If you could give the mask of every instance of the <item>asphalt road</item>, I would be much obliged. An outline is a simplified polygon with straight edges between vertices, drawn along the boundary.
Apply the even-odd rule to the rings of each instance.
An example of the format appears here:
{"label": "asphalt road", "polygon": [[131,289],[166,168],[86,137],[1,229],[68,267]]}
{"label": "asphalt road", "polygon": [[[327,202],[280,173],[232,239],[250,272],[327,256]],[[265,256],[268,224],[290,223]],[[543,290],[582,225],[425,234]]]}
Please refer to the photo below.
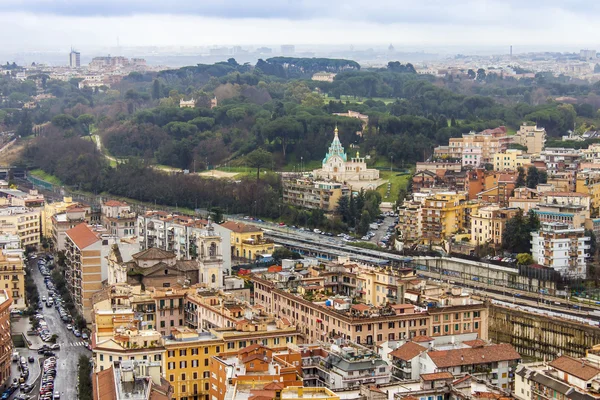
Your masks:
{"label": "asphalt road", "polygon": [[[48,307],[44,306],[42,312],[48,325],[50,332],[59,336],[57,342],[61,346],[60,350],[55,351],[57,358],[57,374],[54,391],[60,393],[61,399],[78,399],[77,388],[78,364],[80,355],[84,355],[89,359],[92,353],[84,346],[85,342],[71,333],[61,319],[55,307]],[[43,278],[37,266],[37,260],[32,260],[29,270],[39,291],[40,297],[49,295],[44,283]]]}

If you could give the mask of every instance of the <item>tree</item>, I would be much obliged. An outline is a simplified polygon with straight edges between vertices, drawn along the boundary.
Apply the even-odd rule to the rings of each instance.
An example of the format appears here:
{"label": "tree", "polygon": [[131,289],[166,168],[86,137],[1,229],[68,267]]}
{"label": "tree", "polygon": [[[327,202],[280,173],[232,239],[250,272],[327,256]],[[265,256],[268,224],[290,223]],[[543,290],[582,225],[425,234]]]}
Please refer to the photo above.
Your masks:
{"label": "tree", "polygon": [[17,128],[16,133],[19,136],[24,137],[28,136],[32,134],[33,126],[30,115],[27,111],[24,111],[23,115],[22,115],[20,123]]}
{"label": "tree", "polygon": [[90,114],[82,114],[77,118],[77,122],[82,126],[83,131],[86,135],[90,135],[91,133],[91,129],[90,129],[95,120],[94,116]]}
{"label": "tree", "polygon": [[479,68],[477,71],[477,78],[475,78],[479,81],[484,81],[486,77],[486,73],[484,69],[483,68]]}
{"label": "tree", "polygon": [[368,211],[367,210],[363,210],[361,216],[359,224],[357,229],[359,234],[364,235],[368,232],[371,219]]}
{"label": "tree", "polygon": [[531,189],[535,189],[538,186],[540,178],[538,169],[534,166],[530,166],[527,171],[526,186]]}
{"label": "tree", "polygon": [[219,207],[214,207],[210,209],[211,213],[211,217],[214,222],[218,224],[222,222],[223,218],[223,210]]}
{"label": "tree", "polygon": [[470,79],[474,79],[476,78],[476,74],[474,70],[473,69],[469,69],[467,73],[467,74]]}
{"label": "tree", "polygon": [[517,213],[514,217],[507,221],[502,238],[502,248],[513,253],[530,253],[530,248],[531,232],[538,230],[540,225],[539,219],[532,209],[525,218],[522,209],[519,209]]}
{"label": "tree", "polygon": [[152,97],[155,101],[156,100],[160,99],[160,82],[156,78],[153,82],[152,93]]}
{"label": "tree", "polygon": [[77,123],[77,121],[73,116],[65,114],[59,114],[52,118],[52,124],[57,127],[65,130],[74,127]]}
{"label": "tree", "polygon": [[533,264],[534,260],[530,253],[519,253],[516,258],[519,265],[524,265],[524,266],[528,265]]}
{"label": "tree", "polygon": [[524,187],[526,184],[525,175],[525,171],[523,167],[518,167],[518,170],[517,168],[518,174],[517,179],[515,183],[515,187]]}
{"label": "tree", "polygon": [[273,163],[273,159],[272,154],[261,148],[260,148],[253,151],[246,156],[246,160],[249,166],[257,169],[257,182],[260,178],[260,169]]}
{"label": "tree", "polygon": [[298,253],[293,251],[285,247],[277,247],[272,254],[272,258],[279,263],[282,259],[300,259],[303,257]]}

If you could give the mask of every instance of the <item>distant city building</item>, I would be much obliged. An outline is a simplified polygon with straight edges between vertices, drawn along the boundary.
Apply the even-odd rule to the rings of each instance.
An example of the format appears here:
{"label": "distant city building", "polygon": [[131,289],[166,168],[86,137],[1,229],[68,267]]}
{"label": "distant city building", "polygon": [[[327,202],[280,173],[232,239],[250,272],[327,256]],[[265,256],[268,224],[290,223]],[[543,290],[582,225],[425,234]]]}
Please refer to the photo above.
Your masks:
{"label": "distant city building", "polygon": [[581,50],[580,51],[580,59],[584,61],[594,60],[597,58],[597,54],[596,50],[588,49],[583,49]]}
{"label": "distant city building", "polygon": [[69,54],[69,64],[71,68],[80,68],[81,65],[80,60],[80,52],[74,51],[76,50],[71,49],[71,51]]}
{"label": "distant city building", "polygon": [[333,82],[333,81],[336,75],[335,73],[323,72],[318,72],[314,74],[313,75],[311,79],[315,81],[317,81]]}
{"label": "distant city building", "polygon": [[281,53],[285,55],[290,55],[295,54],[295,45],[281,45]]}

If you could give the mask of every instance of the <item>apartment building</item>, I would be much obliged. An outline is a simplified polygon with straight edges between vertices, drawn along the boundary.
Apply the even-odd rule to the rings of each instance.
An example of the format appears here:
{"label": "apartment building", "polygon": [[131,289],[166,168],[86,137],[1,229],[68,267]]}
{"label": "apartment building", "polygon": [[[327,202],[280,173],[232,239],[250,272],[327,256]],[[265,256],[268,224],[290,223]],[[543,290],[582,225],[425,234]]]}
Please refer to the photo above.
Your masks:
{"label": "apartment building", "polygon": [[598,398],[600,393],[600,369],[597,364],[591,362],[587,359],[577,359],[562,355],[551,362],[520,364],[516,370],[515,388],[514,395],[518,400],[533,400],[549,398],[569,400],[594,400]]}
{"label": "apartment building", "polygon": [[105,202],[101,205],[102,219],[102,224],[108,234],[118,238],[132,236],[136,236],[136,225],[137,217],[128,204],[124,202],[114,200],[110,200]]}
{"label": "apartment building", "polygon": [[475,341],[462,348],[447,349],[439,350],[435,349],[424,352],[421,357],[421,373],[427,374],[449,372],[454,377],[469,375],[481,378],[498,387],[511,390],[514,382],[513,371],[521,357],[510,344],[495,344],[489,345],[481,341]]}
{"label": "apartment building", "polygon": [[[111,332],[110,336],[96,337],[92,347],[95,373],[111,368],[114,362],[128,361],[158,363],[159,373],[165,374],[162,365],[165,348],[162,343],[162,337],[158,331],[145,329],[140,331],[131,324],[128,324],[124,321],[120,321],[120,325]],[[102,319],[103,314],[99,313],[94,317]]]}
{"label": "apartment building", "polygon": [[4,289],[0,289],[0,384],[5,385],[10,384],[11,372],[11,360],[14,347],[11,335],[10,308],[12,304],[12,299],[8,291]]}
{"label": "apartment building", "polygon": [[259,344],[274,350],[284,350],[290,342],[296,344],[297,334],[295,328],[279,329],[275,327],[271,329],[250,330],[248,325],[240,325],[239,329],[225,328],[199,333],[187,327],[172,327],[170,336],[164,338],[162,342],[165,348],[163,360],[163,368],[164,374],[174,389],[174,399],[178,400],[193,399],[210,399],[210,358],[223,353],[231,353],[255,344]]}
{"label": "apartment building", "polygon": [[497,153],[493,155],[493,165],[494,171],[516,171],[520,166],[526,170],[531,163],[531,157],[529,154],[525,154],[522,150],[514,149],[508,149],[502,153]]}
{"label": "apartment building", "polygon": [[492,205],[474,210],[471,215],[471,244],[476,245],[481,245],[488,243],[495,247],[502,245],[502,236],[506,222],[517,214],[518,208],[501,208],[500,206]]}
{"label": "apartment building", "polygon": [[413,200],[405,200],[402,205],[398,209],[398,223],[396,227],[397,231],[401,234],[401,240],[406,243],[415,243],[419,241],[422,235],[422,220],[421,203]]}
{"label": "apartment building", "polygon": [[590,195],[590,211],[592,216],[596,217],[599,215],[600,207],[600,171],[585,170],[577,173],[574,192]]}
{"label": "apartment building", "polygon": [[471,132],[467,134],[463,134],[461,138],[449,138],[449,145],[450,148],[449,153],[451,158],[462,160],[466,149],[470,149],[476,147],[481,149],[481,163],[491,163],[493,160],[493,155],[497,153],[506,151],[509,145],[512,141],[512,138],[506,134],[506,128],[502,126],[497,128],[485,130],[479,133]]}
{"label": "apartment building", "polygon": [[316,181],[309,178],[289,178],[282,181],[284,203],[306,208],[311,209],[319,209],[328,212],[334,212],[337,207],[339,199],[343,196],[348,196],[350,193],[350,188],[345,184],[338,182]]}
{"label": "apartment building", "polygon": [[52,215],[51,219],[51,235],[53,248],[57,251],[64,251],[66,244],[66,232],[69,230],[82,223],[91,224],[91,207],[78,203],[66,207],[65,211]]}
{"label": "apartment building", "polygon": [[470,228],[470,216],[472,211],[478,209],[480,204],[476,202],[468,201],[465,192],[441,192],[425,199],[422,206],[422,236],[425,243],[439,244],[459,231],[468,231]]}
{"label": "apartment building", "polygon": [[227,221],[220,226],[230,231],[231,249],[231,256],[236,259],[242,259],[248,261],[253,261],[263,256],[272,254],[274,250],[274,243],[272,239],[265,238],[262,229],[256,226],[233,221]]}
{"label": "apartment building", "polygon": [[0,207],[0,229],[3,233],[12,234],[19,236],[22,248],[37,248],[40,243],[41,228],[40,227],[40,208],[29,208],[22,206],[7,206],[5,207]]}
{"label": "apartment building", "polygon": [[66,271],[65,276],[72,299],[78,311],[87,321],[91,321],[92,301],[92,295],[102,288],[102,270],[101,266],[102,252],[102,242],[96,233],[91,230],[86,223],[82,223],[70,229],[66,233],[65,257]]}
{"label": "apartment building", "polygon": [[585,277],[586,273],[587,258],[589,258],[590,241],[590,237],[584,235],[584,228],[573,228],[568,225],[556,222],[552,223],[541,223],[540,231],[531,233],[532,256],[535,262],[554,269],[564,276],[577,277]]}
{"label": "apartment building", "polygon": [[480,167],[483,163],[483,147],[470,146],[468,147],[464,147],[462,153],[462,165],[464,169],[466,167],[471,168],[475,168]]}
{"label": "apartment building", "polygon": [[301,345],[302,363],[302,371],[304,386],[313,387],[323,386],[333,390],[349,390],[356,389],[363,385],[389,384],[391,377],[390,366],[377,354],[370,349],[351,342],[339,340],[334,343],[320,343],[316,345]]}
{"label": "apartment building", "polygon": [[513,138],[515,143],[519,144],[523,146],[527,147],[527,154],[540,154],[544,150],[546,141],[546,133],[545,128],[541,127],[537,127],[537,125],[531,125],[523,124]]}
{"label": "apartment building", "polygon": [[42,232],[44,237],[49,238],[53,236],[52,234],[53,228],[52,217],[57,214],[65,212],[67,208],[75,204],[73,201],[72,197],[63,197],[63,201],[49,202],[45,203],[41,213],[42,227]]}
{"label": "apartment building", "polygon": [[10,234],[0,233],[0,249],[4,250],[7,249],[20,249],[21,247],[21,242],[19,236],[14,234]]}
{"label": "apartment building", "polygon": [[521,208],[526,215],[529,211],[529,210],[534,208],[538,205],[540,201],[538,192],[534,189],[524,187],[520,187],[514,189],[513,195],[509,198],[508,205],[511,208]]}
{"label": "apartment building", "polygon": [[566,170],[577,171],[581,160],[581,152],[578,150],[567,148],[545,148],[540,154],[540,160],[545,166],[549,176],[558,172]]}
{"label": "apartment building", "polygon": [[110,368],[104,370],[93,374],[92,379],[92,392],[94,400],[114,399],[115,400],[172,400],[172,389],[168,382],[161,377],[160,370],[160,363],[156,362],[124,360],[125,361],[115,361]]}
{"label": "apartment building", "polygon": [[153,247],[175,252],[177,258],[188,259],[202,258],[204,263],[209,264],[222,263],[225,274],[230,275],[231,269],[231,256],[229,251],[223,251],[223,246],[230,242],[229,231],[214,223],[209,219],[200,219],[158,211],[150,211],[145,214],[138,216],[137,226],[140,246],[140,251]]}
{"label": "apartment building", "polygon": [[11,295],[13,308],[23,310],[27,308],[25,290],[25,273],[23,257],[23,252],[20,250],[0,250],[0,274],[2,278],[0,281],[1,288]]}
{"label": "apartment building", "polygon": [[[469,299],[461,299],[464,304],[447,299],[443,302],[436,302],[437,306],[430,307],[426,310],[413,308],[415,312],[409,313],[403,312],[403,308],[395,309],[391,307],[370,307],[363,304],[356,304],[354,308],[340,310],[321,302],[308,301],[298,295],[276,287],[276,283],[253,275],[252,280],[255,286],[254,303],[265,307],[266,311],[278,317],[288,319],[293,326],[298,326],[306,342],[326,341],[329,337],[340,336],[349,341],[370,346],[386,340],[401,340],[421,335],[436,336],[447,334],[446,329],[456,334],[463,333],[476,333],[483,339],[487,339],[487,307],[484,303]],[[456,326],[452,325],[455,320]]]}
{"label": "apartment building", "polygon": [[0,189],[0,205],[4,206],[8,206],[32,208],[43,208],[45,200],[43,195],[39,194],[37,190],[29,190],[28,192],[24,192],[20,190],[14,189]]}
{"label": "apartment building", "polygon": [[302,369],[302,360],[300,352],[291,349],[276,351],[260,344],[254,344],[240,350],[235,354],[211,357],[209,365],[210,369],[210,386],[209,393],[211,399],[223,400],[234,391],[238,382],[244,383],[250,381],[257,385],[261,384],[265,390],[281,390],[289,386],[303,386]]}

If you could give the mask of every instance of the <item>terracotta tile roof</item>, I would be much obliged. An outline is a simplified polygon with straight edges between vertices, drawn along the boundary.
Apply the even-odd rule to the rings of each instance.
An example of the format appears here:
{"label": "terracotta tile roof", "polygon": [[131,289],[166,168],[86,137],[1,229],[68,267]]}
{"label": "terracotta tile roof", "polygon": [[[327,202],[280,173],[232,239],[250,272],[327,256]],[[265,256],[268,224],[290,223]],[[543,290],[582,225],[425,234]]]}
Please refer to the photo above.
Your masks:
{"label": "terracotta tile roof", "polygon": [[242,363],[246,364],[247,363],[255,360],[259,360],[265,363],[269,363],[273,360],[271,358],[262,354],[252,354],[247,357],[242,359]]}
{"label": "terracotta tile roof", "polygon": [[452,385],[457,385],[471,379],[471,375],[467,375],[463,377],[456,380],[452,382]]}
{"label": "terracotta tile roof", "polygon": [[282,383],[276,382],[275,381],[268,384],[263,387],[264,390],[274,390],[276,391],[281,390],[285,387],[284,386]]}
{"label": "terracotta tile roof", "polygon": [[364,304],[355,304],[354,306],[353,304],[351,308],[356,310],[359,311],[365,311],[370,309],[370,307]]}
{"label": "terracotta tile roof", "polygon": [[252,225],[249,225],[233,221],[228,221],[222,224],[221,225],[221,226],[232,231],[236,233],[262,232],[260,231],[263,231],[259,228]]}
{"label": "terracotta tile roof", "polygon": [[417,336],[416,336],[411,339],[412,341],[417,343],[428,342],[435,340],[429,336],[419,335]]}
{"label": "terracotta tile roof", "polygon": [[243,348],[239,350],[237,354],[239,355],[248,353],[261,348],[266,348],[264,345],[260,344],[254,344]]}
{"label": "terracotta tile roof", "polygon": [[389,354],[393,357],[402,360],[407,361],[411,360],[419,355],[423,352],[427,350],[427,348],[413,342],[407,342]]}
{"label": "terracotta tile roof", "polygon": [[82,223],[70,229],[65,233],[75,244],[79,249],[83,249],[99,241],[100,240],[96,234],[90,229],[86,223]]}
{"label": "terracotta tile roof", "polygon": [[93,400],[117,400],[116,389],[114,379],[114,374],[112,366],[97,373],[93,374],[92,378]]}
{"label": "terracotta tile roof", "polygon": [[585,381],[588,381],[600,374],[600,369],[593,366],[587,363],[580,359],[576,359],[568,356],[562,356],[552,361],[549,365],[556,369],[567,373]]}
{"label": "terracotta tile roof", "polygon": [[462,343],[472,348],[481,347],[485,346],[487,343],[483,340],[479,339],[474,340],[466,341],[465,341]]}
{"label": "terracotta tile roof", "polygon": [[129,205],[127,203],[115,200],[109,200],[105,202],[104,201],[103,205],[111,207],[120,207]]}
{"label": "terracotta tile roof", "polygon": [[468,348],[448,350],[438,351],[429,351],[428,355],[438,368],[445,368],[454,366],[473,365],[503,361],[519,360],[521,357],[510,344],[499,344],[476,348]]}
{"label": "terracotta tile roof", "polygon": [[149,249],[133,254],[132,257],[137,260],[149,260],[166,259],[175,258],[176,256],[174,253],[157,248],[149,248]]}
{"label": "terracotta tile roof", "polygon": [[442,372],[434,373],[422,374],[420,375],[421,379],[425,381],[430,381],[446,379],[454,379],[454,377],[450,372],[446,371]]}

